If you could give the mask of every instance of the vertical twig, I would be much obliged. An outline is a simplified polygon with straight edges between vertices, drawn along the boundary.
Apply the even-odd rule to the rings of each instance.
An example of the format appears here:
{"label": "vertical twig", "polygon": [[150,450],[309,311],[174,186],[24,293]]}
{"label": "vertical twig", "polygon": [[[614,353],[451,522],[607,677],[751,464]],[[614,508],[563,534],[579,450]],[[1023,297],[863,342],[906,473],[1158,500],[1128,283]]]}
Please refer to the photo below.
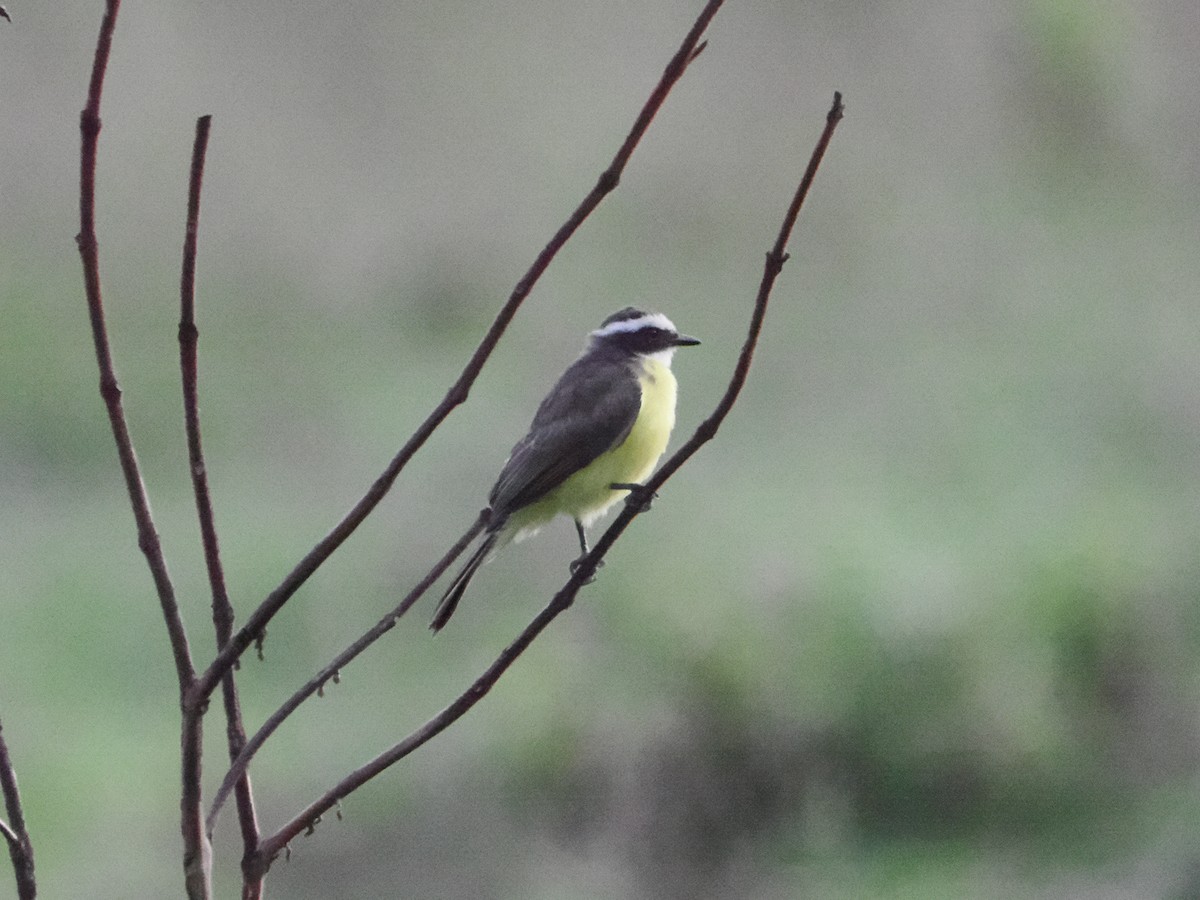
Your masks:
{"label": "vertical twig", "polygon": [[[138,545],[145,557],[155,585],[171,645],[182,700],[185,706],[195,676],[187,637],[158,535],[123,408],[104,317],[95,222],[95,186],[102,89],[121,0],[107,0],[97,42],[85,109],[81,112],[80,231],[76,238],[82,261],[86,296],[100,377],[100,391],[107,411],[138,532]],[[202,828],[200,770],[202,731],[200,717],[184,715],[181,730],[181,829],[183,840],[185,880],[190,898],[208,898],[208,846]]]}
{"label": "vertical twig", "polygon": [[0,832],[8,845],[10,858],[13,866],[19,900],[34,900],[36,893],[33,846],[27,831],[15,771],[10,758],[0,724],[0,791],[3,795],[8,822],[0,820]]}
{"label": "vertical twig", "polygon": [[[211,115],[197,119],[190,172],[185,237],[181,270],[181,313],[178,333],[184,413],[189,465],[212,601],[212,614],[218,650],[226,644],[232,634],[235,616],[226,585],[202,445],[198,396],[198,332],[195,313],[195,278],[200,202],[206,154],[211,125]],[[231,761],[237,759],[247,741],[234,673],[231,669],[222,680],[222,695],[225,714],[228,751]],[[257,848],[259,830],[249,774],[243,772],[234,787],[243,844],[243,862],[251,858]],[[248,900],[262,895],[260,879],[256,886],[247,880],[243,895]],[[187,706],[184,715],[203,716],[204,704]]]}
{"label": "vertical twig", "polygon": [[[346,796],[440,733],[474,706],[555,617],[571,605],[580,588],[589,581],[606,553],[642,508],[631,501],[623,510],[549,603],[478,679],[457,699],[405,739],[341,780],[276,832],[262,839],[259,852],[265,866],[296,836],[315,825],[321,816]],[[652,494],[704,444],[713,438],[734,404],[747,378],[773,285],[788,257],[785,250],[799,213],[832,135],[844,112],[840,93],[835,92],[833,105],[827,115],[826,124],[786,213],[772,249],[768,253],[745,341],[726,390],[712,414],[702,422],[690,439],[645,483],[646,494]]]}
{"label": "vertical twig", "polygon": [[86,296],[100,375],[100,392],[107,410],[138,531],[138,545],[147,559],[164,614],[181,689],[187,689],[194,677],[188,642],[159,540],[124,412],[106,327],[99,272],[98,244],[95,229],[95,184],[98,138],[101,127],[99,112],[103,82],[120,0],[107,0],[107,9],[101,26],[86,107],[81,114],[81,184],[80,199],[81,227],[77,242],[83,265]]}
{"label": "vertical twig", "polygon": [[680,47],[667,66],[661,78],[607,169],[600,176],[595,186],[546,245],[513,290],[461,374],[438,405],[422,423],[352,510],[303,558],[281,584],[268,595],[198,679],[194,694],[207,697],[240,655],[262,634],[267,624],[294,593],[350,535],[383,498],[405,465],[455,407],[465,402],[473,384],[515,314],[556,254],[597,206],[616,187],[627,162],[669,93],[704,46],[698,41],[724,0],[708,0]]}

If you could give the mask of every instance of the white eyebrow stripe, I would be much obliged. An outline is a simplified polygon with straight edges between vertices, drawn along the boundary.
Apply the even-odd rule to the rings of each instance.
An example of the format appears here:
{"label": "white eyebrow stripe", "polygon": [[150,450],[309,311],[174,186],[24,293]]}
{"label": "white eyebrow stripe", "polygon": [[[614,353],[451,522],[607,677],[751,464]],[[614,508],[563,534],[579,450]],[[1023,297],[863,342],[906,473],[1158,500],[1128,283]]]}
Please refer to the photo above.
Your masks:
{"label": "white eyebrow stripe", "polygon": [[619,333],[634,332],[646,327],[655,327],[673,332],[677,331],[674,325],[663,313],[650,313],[633,319],[616,321],[592,332],[592,336],[599,338]]}

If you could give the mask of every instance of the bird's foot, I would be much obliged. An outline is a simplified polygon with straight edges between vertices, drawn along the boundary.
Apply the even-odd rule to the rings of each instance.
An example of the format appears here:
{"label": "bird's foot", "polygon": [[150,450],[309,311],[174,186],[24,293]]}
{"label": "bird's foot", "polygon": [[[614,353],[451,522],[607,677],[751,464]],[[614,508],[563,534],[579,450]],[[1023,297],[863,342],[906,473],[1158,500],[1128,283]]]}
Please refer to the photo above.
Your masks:
{"label": "bird's foot", "polygon": [[[569,569],[572,575],[575,574],[586,558],[586,553],[576,559],[572,560],[569,565]],[[596,580],[594,572],[582,583],[591,584]],[[596,570],[604,566],[605,562],[602,558],[595,565]]]}
{"label": "bird's foot", "polygon": [[628,494],[625,501],[626,505],[634,508],[636,512],[641,513],[649,511],[652,507],[653,501],[658,498],[657,492],[647,489],[644,485],[635,483],[611,483],[610,488],[614,490],[627,490]]}

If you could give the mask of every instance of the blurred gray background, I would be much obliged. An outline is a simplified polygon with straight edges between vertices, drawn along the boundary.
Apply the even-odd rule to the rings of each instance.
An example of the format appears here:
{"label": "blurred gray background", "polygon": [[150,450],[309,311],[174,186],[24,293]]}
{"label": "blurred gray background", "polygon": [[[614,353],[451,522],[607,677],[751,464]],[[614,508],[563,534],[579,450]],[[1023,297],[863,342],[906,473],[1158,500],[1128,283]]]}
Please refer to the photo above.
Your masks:
{"label": "blurred gray background", "polygon": [[[1200,24],[1194,2],[1017,1],[1001,3],[729,2],[614,192],[539,283],[470,397],[420,453],[375,515],[272,623],[264,662],[248,658],[239,679],[250,726],[396,602],[470,521],[541,396],[604,316],[627,303],[661,309],[705,345],[676,357],[681,388],[677,444],[716,403],[740,344],[764,257],[837,88],[848,109],[801,219],[749,383],[727,424],[616,547],[600,577],[465,720],[351,798],[270,873],[270,896],[539,898],[1192,897],[1200,894],[1198,759],[1200,238]],[[206,658],[213,640],[182,437],[175,330],[187,167],[196,116],[214,115],[201,225],[198,287],[204,436],[230,587],[243,617],[358,497],[447,388],[518,277],[606,165],[701,3],[128,2],[120,15],[103,108],[98,221],[107,311],[126,406],[196,655]],[[99,398],[77,254],[78,127],[102,2],[10,3],[0,47],[0,719],[19,772],[45,897],[180,897],[176,680]],[[253,767],[263,826],[271,830],[339,778],[423,722],[467,685],[563,582],[575,537],[564,521],[487,567],[450,629],[431,640],[428,601],[277,733]],[[217,844],[218,894],[236,895],[236,826],[227,810]],[[208,716],[208,792],[224,760],[221,717]]]}

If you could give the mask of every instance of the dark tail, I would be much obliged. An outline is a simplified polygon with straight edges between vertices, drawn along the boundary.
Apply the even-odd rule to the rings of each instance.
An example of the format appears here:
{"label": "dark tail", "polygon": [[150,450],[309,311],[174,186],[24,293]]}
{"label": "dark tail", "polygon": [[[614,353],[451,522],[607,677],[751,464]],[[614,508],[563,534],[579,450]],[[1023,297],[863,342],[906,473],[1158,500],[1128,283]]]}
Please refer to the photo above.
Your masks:
{"label": "dark tail", "polygon": [[456,610],[457,606],[477,569],[485,562],[495,546],[498,536],[497,532],[489,530],[480,544],[451,583],[437,606],[430,628],[436,633],[444,626]]}

